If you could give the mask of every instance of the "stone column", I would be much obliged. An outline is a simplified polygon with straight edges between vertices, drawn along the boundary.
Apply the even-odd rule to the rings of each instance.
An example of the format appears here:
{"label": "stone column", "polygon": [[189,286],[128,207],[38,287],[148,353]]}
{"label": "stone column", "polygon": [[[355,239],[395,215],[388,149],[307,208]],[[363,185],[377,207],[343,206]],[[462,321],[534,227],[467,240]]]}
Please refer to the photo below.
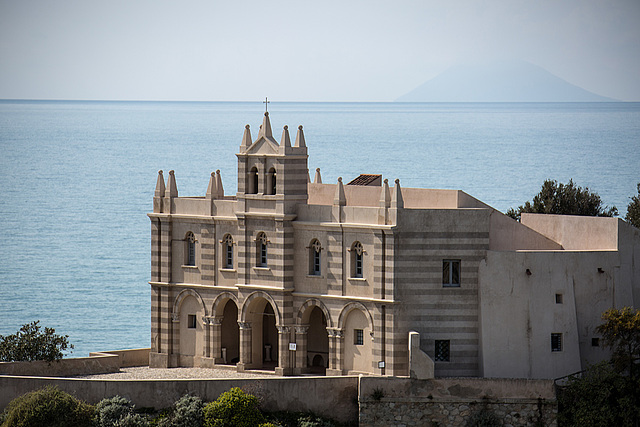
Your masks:
{"label": "stone column", "polygon": [[240,360],[237,364],[237,372],[243,372],[252,365],[252,331],[250,322],[238,322],[240,335]]}
{"label": "stone column", "polygon": [[290,353],[289,346],[291,327],[289,326],[277,326],[278,332],[278,366],[275,371],[276,375],[284,376],[293,374],[293,370],[291,360],[292,355]]}
{"label": "stone column", "polygon": [[329,339],[329,367],[326,372],[327,376],[343,375],[343,362],[342,348],[343,346],[343,331],[336,328],[327,328]]}
{"label": "stone column", "polygon": [[212,316],[210,318],[211,342],[210,349],[214,364],[221,364],[224,362],[222,358],[221,351],[221,326],[223,318],[222,316]]}
{"label": "stone column", "polygon": [[308,335],[309,325],[303,325],[301,326],[295,326],[295,340],[296,344],[295,361],[294,374],[299,375],[308,372],[307,356],[308,344]]}
{"label": "stone column", "polygon": [[170,341],[171,345],[169,353],[169,367],[179,367],[179,359],[180,339],[179,335],[180,327],[180,318],[179,313],[171,313],[171,319],[172,323],[171,324]]}

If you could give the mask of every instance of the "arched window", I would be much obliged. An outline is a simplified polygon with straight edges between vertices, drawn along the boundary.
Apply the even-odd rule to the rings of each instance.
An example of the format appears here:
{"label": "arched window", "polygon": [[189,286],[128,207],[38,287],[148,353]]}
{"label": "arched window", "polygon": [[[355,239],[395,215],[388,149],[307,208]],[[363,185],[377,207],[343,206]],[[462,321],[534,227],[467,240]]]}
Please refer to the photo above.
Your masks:
{"label": "arched window", "polygon": [[275,195],[276,193],[277,186],[276,185],[276,172],[275,168],[272,167],[269,171],[267,177],[267,194],[271,195]]}
{"label": "arched window", "polygon": [[265,232],[260,232],[256,239],[256,267],[267,267],[267,245],[268,241]]}
{"label": "arched window", "polygon": [[363,278],[363,252],[364,252],[362,244],[358,241],[353,243],[351,250],[351,277],[356,278]]}
{"label": "arched window", "polygon": [[317,239],[313,239],[309,247],[309,275],[317,276],[321,276],[321,244]]}
{"label": "arched window", "polygon": [[194,235],[192,232],[188,232],[185,238],[186,246],[186,265],[191,266],[195,266],[196,253],[195,252],[195,244],[196,240]]}
{"label": "arched window", "polygon": [[223,264],[225,269],[233,269],[234,264],[233,263],[233,239],[231,235],[227,234],[222,241],[222,245],[223,249],[222,253],[224,257]]}
{"label": "arched window", "polygon": [[258,192],[258,171],[256,167],[253,167],[250,171],[248,175],[248,179],[247,186],[248,184],[248,189],[247,193],[250,194],[257,194]]}

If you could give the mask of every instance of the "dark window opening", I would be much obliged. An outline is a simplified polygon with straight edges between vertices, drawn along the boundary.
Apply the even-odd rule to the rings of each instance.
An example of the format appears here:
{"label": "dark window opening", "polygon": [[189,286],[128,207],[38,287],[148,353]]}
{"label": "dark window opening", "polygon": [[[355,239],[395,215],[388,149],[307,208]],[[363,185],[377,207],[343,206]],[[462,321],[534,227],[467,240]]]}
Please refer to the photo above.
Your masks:
{"label": "dark window opening", "polygon": [[435,340],[435,361],[450,361],[450,340]]}
{"label": "dark window opening", "polygon": [[460,287],[461,267],[461,260],[443,260],[443,271],[442,282],[443,286],[448,287]]}
{"label": "dark window opening", "polygon": [[364,331],[361,329],[354,329],[354,345],[363,345],[364,343]]}
{"label": "dark window opening", "polygon": [[194,314],[189,314],[188,317],[187,327],[190,329],[195,329],[197,321],[196,320],[196,315]]}
{"label": "dark window opening", "polygon": [[552,333],[551,336],[551,351],[554,352],[558,352],[562,351],[562,334],[560,333]]}

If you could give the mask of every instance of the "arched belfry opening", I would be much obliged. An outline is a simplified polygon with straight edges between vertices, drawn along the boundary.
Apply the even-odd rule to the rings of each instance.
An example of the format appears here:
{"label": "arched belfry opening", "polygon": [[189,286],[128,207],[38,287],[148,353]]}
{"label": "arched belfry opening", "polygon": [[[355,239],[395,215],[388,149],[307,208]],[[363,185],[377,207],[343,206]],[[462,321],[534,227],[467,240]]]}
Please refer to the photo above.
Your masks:
{"label": "arched belfry opening", "polygon": [[266,194],[270,195],[274,195],[277,194],[277,185],[276,172],[275,168],[271,167],[267,175],[267,190]]}
{"label": "arched belfry opening", "polygon": [[247,181],[248,185],[248,189],[247,193],[250,194],[256,194],[258,193],[259,181],[258,174],[258,170],[254,165],[248,173],[248,177]]}

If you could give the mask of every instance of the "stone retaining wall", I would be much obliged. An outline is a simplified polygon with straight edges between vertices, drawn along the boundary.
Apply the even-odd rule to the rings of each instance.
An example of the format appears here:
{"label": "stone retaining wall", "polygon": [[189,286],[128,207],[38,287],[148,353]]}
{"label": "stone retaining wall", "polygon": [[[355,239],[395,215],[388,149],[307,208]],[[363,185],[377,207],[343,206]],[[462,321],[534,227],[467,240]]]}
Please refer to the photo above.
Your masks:
{"label": "stone retaining wall", "polygon": [[206,401],[213,401],[222,393],[233,387],[241,387],[245,392],[255,395],[260,401],[261,408],[266,411],[310,411],[344,423],[357,421],[357,399],[358,377],[353,376],[335,377],[279,377],[259,379],[164,380],[108,380],[12,376],[0,375],[0,412],[14,398],[26,393],[50,385],[56,387],[94,405],[103,398],[119,395],[128,398],[138,407],[153,407],[157,409],[169,407],[183,395],[189,393],[200,397]]}
{"label": "stone retaining wall", "polygon": [[359,385],[359,422],[361,427],[386,426],[464,426],[471,417],[492,417],[501,426],[557,426],[557,409],[553,381],[546,380],[493,379],[452,378],[448,379],[416,380],[405,378],[391,378],[361,377]]}

